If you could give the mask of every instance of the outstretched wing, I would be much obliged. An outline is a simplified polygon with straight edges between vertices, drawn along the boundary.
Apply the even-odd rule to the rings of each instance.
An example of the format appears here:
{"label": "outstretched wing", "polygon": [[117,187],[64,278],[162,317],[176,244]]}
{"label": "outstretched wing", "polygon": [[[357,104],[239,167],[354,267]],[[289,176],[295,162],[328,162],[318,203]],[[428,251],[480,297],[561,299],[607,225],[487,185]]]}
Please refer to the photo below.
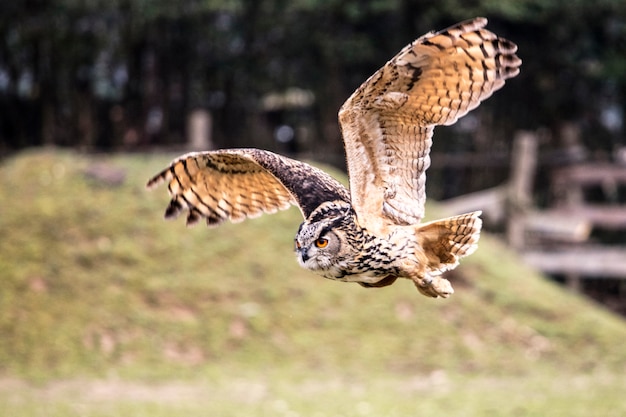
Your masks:
{"label": "outstretched wing", "polygon": [[414,224],[419,222],[424,214],[426,170],[430,164],[429,154],[434,125],[450,125],[504,85],[505,80],[518,74],[521,61],[515,54],[518,46],[485,29],[486,18],[475,18],[439,32],[426,34],[407,46],[359,87],[340,109],[339,117],[347,155],[352,203],[362,225],[374,230],[381,230],[391,224]]}
{"label": "outstretched wing", "polygon": [[165,212],[165,218],[176,218],[183,210],[188,210],[187,225],[195,224],[203,216],[209,226],[217,225],[227,219],[235,222],[288,208],[292,205],[298,205],[305,218],[323,202],[335,200],[349,201],[348,192],[344,186],[324,172],[310,165],[266,151],[255,149],[226,149],[214,151],[189,153],[173,161],[169,167],[148,181],[147,187],[151,188],[163,182],[167,182],[171,200]]}

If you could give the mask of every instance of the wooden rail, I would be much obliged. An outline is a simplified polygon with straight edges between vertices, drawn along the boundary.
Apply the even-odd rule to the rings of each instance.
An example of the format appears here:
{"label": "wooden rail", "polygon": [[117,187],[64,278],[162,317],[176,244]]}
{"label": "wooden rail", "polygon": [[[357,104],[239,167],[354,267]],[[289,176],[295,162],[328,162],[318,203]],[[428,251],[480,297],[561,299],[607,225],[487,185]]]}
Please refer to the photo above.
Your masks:
{"label": "wooden rail", "polygon": [[582,245],[564,250],[539,251],[535,250],[525,251],[522,256],[527,263],[547,273],[554,274],[561,274],[569,277],[578,276],[582,276],[586,278],[615,278],[622,279],[626,277],[626,247],[591,246]]}
{"label": "wooden rail", "polygon": [[588,221],[594,226],[602,228],[615,230],[626,229],[626,206],[618,205],[598,205],[585,204],[576,206],[568,206],[549,210],[555,217],[568,218],[574,218]]}

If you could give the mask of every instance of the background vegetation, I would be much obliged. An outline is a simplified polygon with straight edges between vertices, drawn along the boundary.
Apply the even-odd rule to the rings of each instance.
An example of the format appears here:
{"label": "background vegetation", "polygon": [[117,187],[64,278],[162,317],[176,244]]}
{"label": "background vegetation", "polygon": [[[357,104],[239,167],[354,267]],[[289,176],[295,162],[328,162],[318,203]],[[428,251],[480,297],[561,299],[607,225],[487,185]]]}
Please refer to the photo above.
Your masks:
{"label": "background vegetation", "polygon": [[[288,124],[299,128],[301,150],[316,149],[329,160],[341,163],[341,144],[336,118],[337,109],[350,93],[370,74],[408,42],[422,34],[482,14],[490,19],[490,29],[517,42],[524,63],[521,75],[474,113],[480,129],[470,123],[463,128],[474,132],[474,140],[439,140],[437,146],[458,152],[462,146],[480,150],[508,151],[514,129],[547,129],[552,134],[543,146],[560,147],[561,125],[572,121],[584,132],[585,145],[606,155],[623,143],[623,115],[626,96],[626,3],[615,0],[507,0],[495,1],[421,0],[349,1],[323,0],[189,0],[172,2],[156,0],[31,0],[23,2],[4,2],[0,7],[0,151],[38,144],[55,144],[93,148],[116,149],[158,144],[179,144],[184,141],[187,115],[195,108],[209,109],[214,116],[214,144],[219,147],[246,146],[277,148],[272,132],[277,125]],[[283,93],[293,87],[313,93],[313,105],[300,108],[270,107],[264,100],[269,93]]]}

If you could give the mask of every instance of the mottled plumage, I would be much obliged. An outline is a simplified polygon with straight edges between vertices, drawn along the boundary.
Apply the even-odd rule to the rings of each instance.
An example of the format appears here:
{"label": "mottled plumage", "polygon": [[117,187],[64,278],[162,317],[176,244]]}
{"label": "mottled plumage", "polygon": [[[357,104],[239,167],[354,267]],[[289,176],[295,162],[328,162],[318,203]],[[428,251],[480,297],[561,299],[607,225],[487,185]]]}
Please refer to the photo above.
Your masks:
{"label": "mottled plumage", "polygon": [[211,227],[229,219],[234,222],[298,205],[304,218],[295,239],[297,257],[302,266],[330,279],[359,283],[367,288],[391,285],[398,277],[411,279],[423,295],[448,297],[453,291],[450,283],[439,275],[457,266],[460,259],[476,250],[481,228],[480,211],[422,224],[424,213],[426,171],[430,164],[430,151],[434,126],[452,124],[505,84],[505,80],[518,74],[521,62],[515,54],[517,46],[485,29],[486,18],[475,18],[439,32],[426,34],[407,46],[362,84],[340,108],[339,117],[346,152],[350,181],[350,190],[322,171],[305,163],[259,149],[230,149],[186,154],[173,161],[169,167],[148,182],[149,188],[166,181],[171,197],[165,217],[174,217],[187,210],[187,224],[193,224],[203,217]]}

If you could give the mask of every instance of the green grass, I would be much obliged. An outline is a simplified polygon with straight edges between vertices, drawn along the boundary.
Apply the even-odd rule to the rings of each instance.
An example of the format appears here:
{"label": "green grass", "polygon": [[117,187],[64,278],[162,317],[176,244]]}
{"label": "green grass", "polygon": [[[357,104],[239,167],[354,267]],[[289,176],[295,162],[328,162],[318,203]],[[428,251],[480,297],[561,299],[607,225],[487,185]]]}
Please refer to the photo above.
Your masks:
{"label": "green grass", "polygon": [[216,381],[203,380],[144,383],[115,379],[92,381],[76,380],[51,383],[43,387],[33,387],[17,381],[0,384],[0,408],[6,415],[26,417],[99,416],[225,416],[325,416],[330,417],[353,416],[374,416],[401,417],[417,415],[436,416],[545,416],[584,417],[593,416],[620,417],[624,415],[623,395],[626,377],[613,374],[598,374],[552,377],[548,375],[525,377],[475,377],[451,375],[441,371],[414,377],[382,375],[369,379],[314,373],[295,378],[291,375],[270,372],[262,375],[253,371],[238,377],[223,375]]}
{"label": "green grass", "polygon": [[[496,239],[485,234],[477,251],[449,276],[457,292],[447,301],[422,297],[407,280],[379,290],[325,280],[299,268],[292,253],[293,237],[301,218],[296,209],[232,226],[185,228],[184,218],[170,223],[161,219],[168,200],[165,187],[149,192],[143,187],[147,179],[166,165],[173,155],[88,156],[51,150],[24,152],[0,164],[0,357],[0,409],[15,416],[301,415],[305,416],[510,415],[617,415],[625,414],[626,322],[587,300],[552,284],[525,266]],[[84,170],[97,163],[126,172],[125,182],[117,186],[87,177]],[[433,204],[427,211],[432,218],[442,215]]]}

